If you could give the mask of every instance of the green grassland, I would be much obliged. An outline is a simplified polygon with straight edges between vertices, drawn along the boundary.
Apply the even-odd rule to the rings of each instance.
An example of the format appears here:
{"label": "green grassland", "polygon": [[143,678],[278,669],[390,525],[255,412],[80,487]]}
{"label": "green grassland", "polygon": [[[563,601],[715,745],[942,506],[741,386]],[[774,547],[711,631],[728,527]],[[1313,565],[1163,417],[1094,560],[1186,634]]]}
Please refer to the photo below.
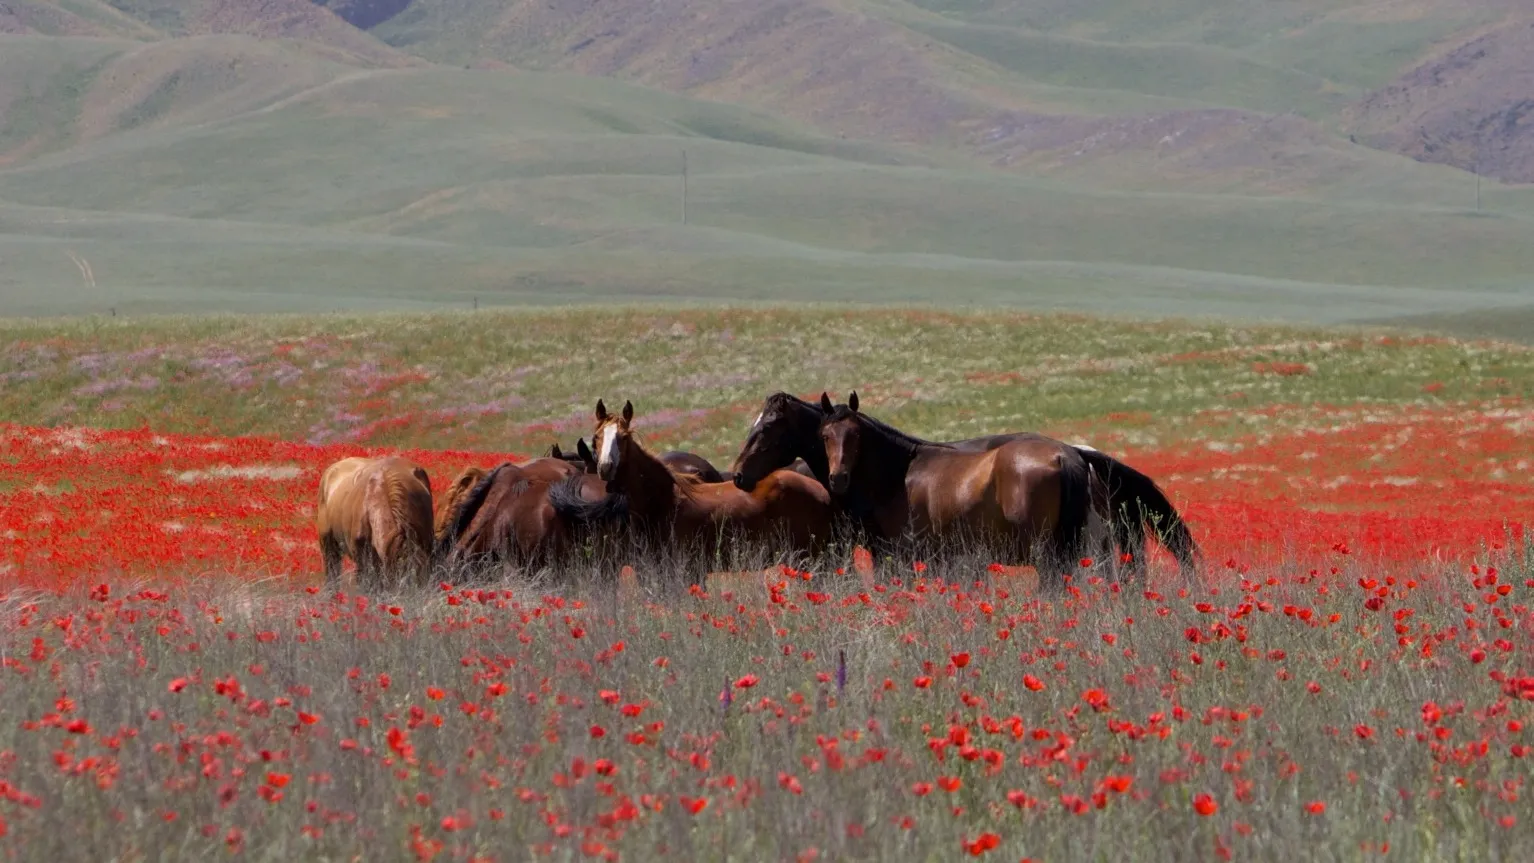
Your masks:
{"label": "green grassland", "polygon": [[[159,41],[0,35],[0,315],[372,311],[570,303],[805,301],[1010,306],[1112,314],[1233,318],[1316,324],[1408,318],[1416,325],[1534,307],[1534,192],[1488,183],[1477,213],[1473,177],[1279,124],[1262,159],[1207,160],[1244,140],[1220,129],[1190,156],[1123,144],[1082,160],[1039,147],[1003,171],[956,147],[840,136],[763,110],[586,74],[377,63],[316,42],[215,35]],[[1064,21],[1038,27],[999,8],[881,8],[880,15],[964,44],[994,72],[1010,61],[1051,93],[1128,94],[1125,111],[1151,103],[1325,114],[1338,86],[1290,59],[1258,58],[1255,45],[1213,41],[1195,51],[1119,44]],[[1362,87],[1369,75],[1354,69],[1344,90]],[[683,151],[688,171],[684,225],[681,169]]]}
{"label": "green grassland", "polygon": [[[1408,337],[1384,332],[1117,321],[1083,316],[984,312],[952,314],[923,309],[871,311],[832,306],[710,310],[660,307],[615,309],[533,310],[351,316],[211,316],[0,323],[6,378],[0,390],[0,416],[12,422],[153,428],[162,431],[537,453],[590,432],[594,402],[632,400],[650,444],[690,448],[728,465],[765,395],[782,388],[811,398],[828,389],[840,400],[856,388],[867,410],[914,432],[939,439],[1030,428],[1103,445],[1152,445],[1268,429],[1309,421],[1308,408],[1335,404],[1432,405],[1534,395],[1534,351],[1522,347]],[[1305,364],[1302,375],[1264,374],[1263,363]]]}

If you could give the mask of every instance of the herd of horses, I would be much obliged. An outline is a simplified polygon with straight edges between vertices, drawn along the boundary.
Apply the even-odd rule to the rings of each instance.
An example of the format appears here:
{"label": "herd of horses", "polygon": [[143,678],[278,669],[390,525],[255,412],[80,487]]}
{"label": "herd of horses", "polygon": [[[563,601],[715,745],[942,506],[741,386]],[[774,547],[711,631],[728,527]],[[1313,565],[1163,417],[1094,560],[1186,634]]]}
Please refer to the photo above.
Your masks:
{"label": "herd of horses", "polygon": [[345,458],[326,468],[321,477],[316,523],[328,586],[339,586],[344,557],[355,561],[359,589],[428,584],[435,572],[458,582],[510,565],[527,569],[557,564],[600,540],[632,553],[647,549],[718,555],[747,547],[814,558],[840,543],[858,543],[874,552],[931,560],[951,549],[979,543],[999,559],[1036,566],[1042,590],[1056,593],[1089,557],[1117,580],[1144,581],[1147,529],[1176,558],[1184,579],[1197,572],[1199,550],[1177,510],[1151,478],[1098,450],[1025,431],[942,443],[917,438],[860,411],[856,392],[840,405],[823,392],[819,404],[780,391],[767,398],[728,474],[701,457],[681,450],[654,455],[633,435],[631,402],[614,415],[598,400],[591,446],[582,437],[568,454],[555,443],[545,457],[485,468],[466,466],[434,502],[427,471],[403,457]]}

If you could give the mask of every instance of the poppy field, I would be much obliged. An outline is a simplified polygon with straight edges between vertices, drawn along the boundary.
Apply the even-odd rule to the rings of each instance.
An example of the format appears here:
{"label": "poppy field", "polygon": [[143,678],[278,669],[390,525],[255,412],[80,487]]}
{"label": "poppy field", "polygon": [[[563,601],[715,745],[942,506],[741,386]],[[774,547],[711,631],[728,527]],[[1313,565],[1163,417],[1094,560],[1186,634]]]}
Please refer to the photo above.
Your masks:
{"label": "poppy field", "polygon": [[[590,339],[602,349],[564,362],[557,379],[485,385],[502,405],[472,415],[452,398],[488,398],[462,384],[496,374],[395,338],[371,355],[291,356],[377,322],[331,321],[329,335],[286,331],[312,324],[264,321],[200,336],[201,321],[125,327],[88,343],[68,329],[26,331],[13,343],[0,442],[0,855],[8,859],[866,860],[1269,859],[1534,859],[1527,783],[1534,751],[1534,574],[1524,525],[1534,523],[1534,404],[1526,350],[1428,339],[1014,319],[1015,362],[1001,363],[983,331],[968,344],[932,321],[930,366],[916,375],[857,341],[784,367],[770,318],[698,315],[639,338],[614,319]],[[425,466],[438,492],[460,467],[529,457],[590,431],[588,396],[628,397],[599,360],[626,343],[637,374],[727,327],[736,347],[668,373],[647,440],[698,449],[726,467],[760,398],[773,389],[859,388],[868,411],[928,437],[1027,427],[1108,450],[1159,481],[1184,515],[1206,558],[1199,585],[1156,557],[1147,585],[1108,584],[1088,558],[1060,600],[1038,598],[1030,573],[1002,562],[841,559],[713,575],[693,590],[665,586],[643,561],[619,573],[583,572],[372,597],[323,590],[312,518],[318,472],[340,456],[401,451]],[[197,366],[213,340],[241,357],[308,338],[280,360]],[[422,376],[369,395],[356,369]],[[320,408],[370,432],[309,435]],[[854,322],[870,333],[914,325],[870,316]],[[1063,350],[1049,335],[1078,327],[1084,343]]]}

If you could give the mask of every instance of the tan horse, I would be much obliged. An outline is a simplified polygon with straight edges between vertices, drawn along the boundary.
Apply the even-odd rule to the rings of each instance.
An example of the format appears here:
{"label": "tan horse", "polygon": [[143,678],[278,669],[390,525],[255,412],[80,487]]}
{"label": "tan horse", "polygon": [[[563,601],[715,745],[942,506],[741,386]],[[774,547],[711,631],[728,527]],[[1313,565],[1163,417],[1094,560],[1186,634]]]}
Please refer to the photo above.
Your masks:
{"label": "tan horse", "polygon": [[382,587],[408,577],[422,587],[430,576],[433,517],[429,476],[423,468],[400,456],[374,458],[349,457],[332,464],[322,473],[315,525],[325,566],[327,588],[339,587],[343,557],[350,557],[357,566],[356,582],[359,589]]}

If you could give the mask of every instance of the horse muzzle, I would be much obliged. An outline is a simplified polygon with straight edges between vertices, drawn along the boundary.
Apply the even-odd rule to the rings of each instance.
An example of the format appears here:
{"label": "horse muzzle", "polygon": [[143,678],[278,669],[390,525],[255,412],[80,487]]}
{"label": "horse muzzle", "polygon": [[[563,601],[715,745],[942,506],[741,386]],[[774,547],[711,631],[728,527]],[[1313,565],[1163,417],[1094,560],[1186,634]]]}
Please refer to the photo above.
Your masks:
{"label": "horse muzzle", "polygon": [[844,472],[838,474],[834,474],[829,477],[829,491],[835,494],[843,494],[847,491],[850,484],[850,476]]}

